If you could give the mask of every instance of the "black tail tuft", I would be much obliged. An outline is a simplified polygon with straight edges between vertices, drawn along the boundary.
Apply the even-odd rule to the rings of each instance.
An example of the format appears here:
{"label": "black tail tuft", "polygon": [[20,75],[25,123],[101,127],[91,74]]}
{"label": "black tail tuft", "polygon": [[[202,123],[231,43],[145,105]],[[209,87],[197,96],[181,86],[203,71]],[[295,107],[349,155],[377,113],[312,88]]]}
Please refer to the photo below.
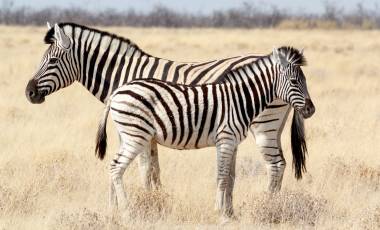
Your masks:
{"label": "black tail tuft", "polygon": [[305,138],[304,121],[304,120],[301,114],[300,114],[296,111],[294,111],[291,129],[291,145],[293,157],[293,168],[295,171],[295,178],[298,179],[302,179],[302,173],[306,172],[306,163],[307,147]]}
{"label": "black tail tuft", "polygon": [[98,130],[96,139],[96,143],[95,154],[99,159],[103,160],[105,156],[106,153],[107,143],[106,125],[104,123],[104,128],[102,124],[100,124]]}
{"label": "black tail tuft", "polygon": [[96,141],[95,156],[102,160],[104,159],[106,153],[107,143],[107,135],[106,130],[107,118],[109,113],[110,107],[110,99],[107,104],[104,112],[103,117],[100,122],[99,125],[97,133]]}

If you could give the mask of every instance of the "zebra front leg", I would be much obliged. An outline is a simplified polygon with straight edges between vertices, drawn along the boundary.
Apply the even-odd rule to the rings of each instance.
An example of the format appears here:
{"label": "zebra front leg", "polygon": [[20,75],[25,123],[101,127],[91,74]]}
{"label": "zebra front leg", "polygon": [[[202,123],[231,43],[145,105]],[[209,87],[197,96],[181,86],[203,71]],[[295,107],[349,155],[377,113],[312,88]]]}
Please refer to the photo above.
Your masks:
{"label": "zebra front leg", "polygon": [[281,190],[282,181],[284,172],[286,165],[285,158],[284,160],[281,144],[281,135],[288,116],[290,111],[290,106],[286,104],[280,100],[274,100],[268,108],[263,111],[254,121],[250,129],[255,138],[256,143],[263,158],[266,163],[267,172],[269,180],[268,184],[268,188],[269,192],[276,192]]}
{"label": "zebra front leg", "polygon": [[255,130],[251,130],[255,137],[256,143],[263,158],[266,163],[267,172],[269,181],[268,184],[268,192],[277,192],[281,190],[282,182],[284,171],[286,167],[286,162],[282,152],[280,138],[273,138],[273,134],[269,134],[276,131],[275,130],[267,132],[261,132],[256,129]]}
{"label": "zebra front leg", "polygon": [[233,211],[233,192],[235,179],[236,161],[236,156],[237,152],[235,149],[235,152],[234,152],[231,164],[230,174],[228,178],[228,184],[225,195],[226,205],[227,203],[226,209],[226,213],[224,213],[224,216],[226,216],[230,218],[232,218],[234,214]]}
{"label": "zebra front leg", "polygon": [[216,206],[223,218],[229,218],[233,217],[233,201],[232,196],[234,184],[235,177],[235,173],[236,153],[237,149],[236,146],[229,144],[222,144],[217,146],[217,185]]}
{"label": "zebra front leg", "polygon": [[263,155],[264,160],[266,161],[267,167],[267,173],[269,178],[268,187],[268,191],[273,193],[281,190],[283,176],[286,166],[286,162],[281,149],[280,150],[280,146],[276,151],[267,151],[269,150],[264,148],[260,149],[260,151]]}

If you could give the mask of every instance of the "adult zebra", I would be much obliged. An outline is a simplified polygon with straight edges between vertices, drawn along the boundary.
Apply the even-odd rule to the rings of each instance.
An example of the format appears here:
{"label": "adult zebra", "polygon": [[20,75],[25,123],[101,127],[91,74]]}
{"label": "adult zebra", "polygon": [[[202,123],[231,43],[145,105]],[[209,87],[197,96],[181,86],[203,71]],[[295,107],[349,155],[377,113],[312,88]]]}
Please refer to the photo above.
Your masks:
{"label": "adult zebra", "polygon": [[[35,75],[28,83],[26,90],[26,96],[31,103],[42,103],[46,96],[77,81],[103,103],[115,89],[129,81],[141,78],[156,78],[177,83],[192,85],[219,81],[224,77],[223,73],[253,61],[262,56],[255,55],[247,55],[196,63],[185,63],[156,58],[144,52],[130,40],[102,31],[71,23],[62,23],[49,28],[44,40],[49,46],[43,57],[39,68]],[[280,138],[284,124],[288,115],[290,108],[287,104],[280,100],[275,100],[255,119],[250,128],[256,138],[256,142],[268,166],[269,184],[269,191],[278,191],[281,187],[282,178],[285,167],[285,160],[282,153]],[[296,177],[300,179],[304,168],[304,159],[306,148],[303,132],[303,119],[293,119],[292,130],[292,143],[293,161]],[[152,160],[149,154],[144,158],[141,154],[140,161],[144,183],[148,187],[152,184],[159,187],[159,169],[156,143],[152,143]],[[288,54],[290,59],[296,59],[292,52],[288,52],[290,48],[281,48],[279,52]],[[258,65],[260,76],[269,71],[264,65]],[[297,118],[297,113],[293,116]]]}
{"label": "adult zebra", "polygon": [[[116,155],[111,164],[111,200],[122,209],[126,209],[126,199],[122,179],[123,173],[136,156],[150,151],[150,144],[153,140],[164,146],[179,149],[190,149],[217,146],[217,206],[224,218],[233,216],[232,195],[235,177],[235,166],[237,146],[246,138],[248,131],[256,116],[260,114],[275,98],[279,98],[288,103],[302,114],[309,116],[313,108],[308,92],[306,82],[301,66],[305,63],[303,55],[295,49],[289,48],[282,56],[275,48],[272,54],[268,55],[224,73],[224,80],[219,83],[214,83],[197,86],[188,86],[165,82],[157,79],[143,79],[135,80],[119,88],[112,94],[105,110],[104,116],[100,123],[97,138],[96,153],[100,158],[104,158],[106,147],[106,124],[109,111],[120,136],[120,150]],[[268,71],[261,76],[259,69],[264,66]],[[296,56],[295,61],[290,59],[288,53]]]}

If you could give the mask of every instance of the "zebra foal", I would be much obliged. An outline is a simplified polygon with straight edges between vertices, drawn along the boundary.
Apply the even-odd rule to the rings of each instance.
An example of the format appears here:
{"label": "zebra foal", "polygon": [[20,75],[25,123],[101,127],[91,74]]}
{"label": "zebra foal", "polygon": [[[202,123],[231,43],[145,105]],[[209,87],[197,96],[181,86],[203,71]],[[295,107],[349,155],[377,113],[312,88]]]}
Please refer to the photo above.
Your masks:
{"label": "zebra foal", "polygon": [[[149,153],[151,143],[155,142],[168,147],[178,149],[193,149],[211,146],[216,146],[217,152],[217,186],[216,205],[222,216],[228,218],[233,216],[232,194],[234,185],[235,173],[236,153],[239,143],[245,139],[254,120],[260,113],[276,99],[280,99],[289,104],[301,114],[309,114],[313,108],[301,67],[306,63],[303,54],[294,48],[290,48],[291,56],[287,53],[281,53],[276,49],[270,54],[225,73],[224,79],[217,83],[194,86],[179,85],[155,79],[144,79],[134,80],[114,91],[107,104],[103,118],[100,123],[96,143],[96,155],[100,158],[104,158],[107,144],[106,135],[106,123],[109,111],[121,138],[120,149],[111,163],[111,169],[110,200],[112,205],[118,205],[122,210],[126,208],[126,196],[123,186],[122,176],[127,168],[137,155]],[[263,75],[261,69],[267,70]]]}

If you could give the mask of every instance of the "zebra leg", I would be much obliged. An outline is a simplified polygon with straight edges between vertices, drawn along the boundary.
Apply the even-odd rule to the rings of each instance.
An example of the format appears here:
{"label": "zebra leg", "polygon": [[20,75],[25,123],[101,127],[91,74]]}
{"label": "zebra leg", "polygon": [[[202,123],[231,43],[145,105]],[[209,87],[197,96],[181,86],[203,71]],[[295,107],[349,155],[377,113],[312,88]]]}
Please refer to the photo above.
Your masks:
{"label": "zebra leg", "polygon": [[115,186],[114,186],[112,178],[110,178],[109,196],[109,206],[111,211],[114,212],[117,206],[117,202],[115,190]]}
{"label": "zebra leg", "polygon": [[283,155],[281,144],[281,135],[287,118],[290,110],[289,106],[279,104],[281,105],[273,105],[267,109],[262,112],[259,116],[254,122],[250,129],[255,138],[255,140],[260,152],[263,156],[263,158],[266,163],[267,172],[269,180],[268,187],[268,192],[277,192],[281,190],[282,181],[284,172],[286,166],[286,162]]}
{"label": "zebra leg", "polygon": [[152,184],[155,189],[159,189],[161,187],[160,174],[160,169],[158,155],[157,142],[153,140],[152,139],[151,146],[151,168],[152,166],[151,173],[151,177]]}
{"label": "zebra leg", "polygon": [[235,173],[236,152],[237,150],[236,146],[229,144],[222,144],[217,146],[217,186],[216,205],[217,211],[218,209],[222,217],[232,218],[233,214],[232,194],[234,185]]}
{"label": "zebra leg", "polygon": [[234,152],[231,164],[230,174],[228,178],[228,185],[226,189],[225,198],[226,202],[226,213],[223,214],[228,217],[232,217],[233,215],[233,193],[235,178],[236,159],[236,155],[237,151],[235,149],[235,152]]}
{"label": "zebra leg", "polygon": [[[116,203],[119,210],[125,211],[127,207],[126,195],[122,178],[124,173],[126,169],[138,154],[140,151],[134,148],[131,148],[131,145],[127,145],[128,148],[123,148],[120,152],[116,154],[115,158],[112,160],[110,169],[111,181],[111,186],[110,201],[112,202],[116,199]],[[113,197],[116,195],[117,198]],[[113,189],[112,187],[113,184]]]}
{"label": "zebra leg", "polygon": [[152,168],[152,158],[150,152],[151,151],[149,147],[147,151],[140,154],[139,157],[139,164],[140,174],[144,188],[147,190],[151,190],[152,184],[151,180]]}
{"label": "zebra leg", "polygon": [[153,185],[153,188],[157,189],[161,187],[160,176],[160,172],[158,156],[157,143],[155,140],[152,140],[150,146],[150,150],[139,155],[139,164],[140,172],[142,179],[144,187],[148,190],[152,190],[151,189]]}
{"label": "zebra leg", "polygon": [[[114,212],[117,206],[117,202],[115,188],[112,178],[111,176],[110,179],[109,196],[109,207],[111,208],[112,212]],[[118,135],[119,139],[119,143],[122,143],[121,137],[119,133]],[[116,152],[116,156],[118,156],[120,151],[121,153],[122,151],[122,149],[121,148],[117,154]],[[117,157],[114,158],[117,159]],[[111,167],[112,169],[112,166]]]}

